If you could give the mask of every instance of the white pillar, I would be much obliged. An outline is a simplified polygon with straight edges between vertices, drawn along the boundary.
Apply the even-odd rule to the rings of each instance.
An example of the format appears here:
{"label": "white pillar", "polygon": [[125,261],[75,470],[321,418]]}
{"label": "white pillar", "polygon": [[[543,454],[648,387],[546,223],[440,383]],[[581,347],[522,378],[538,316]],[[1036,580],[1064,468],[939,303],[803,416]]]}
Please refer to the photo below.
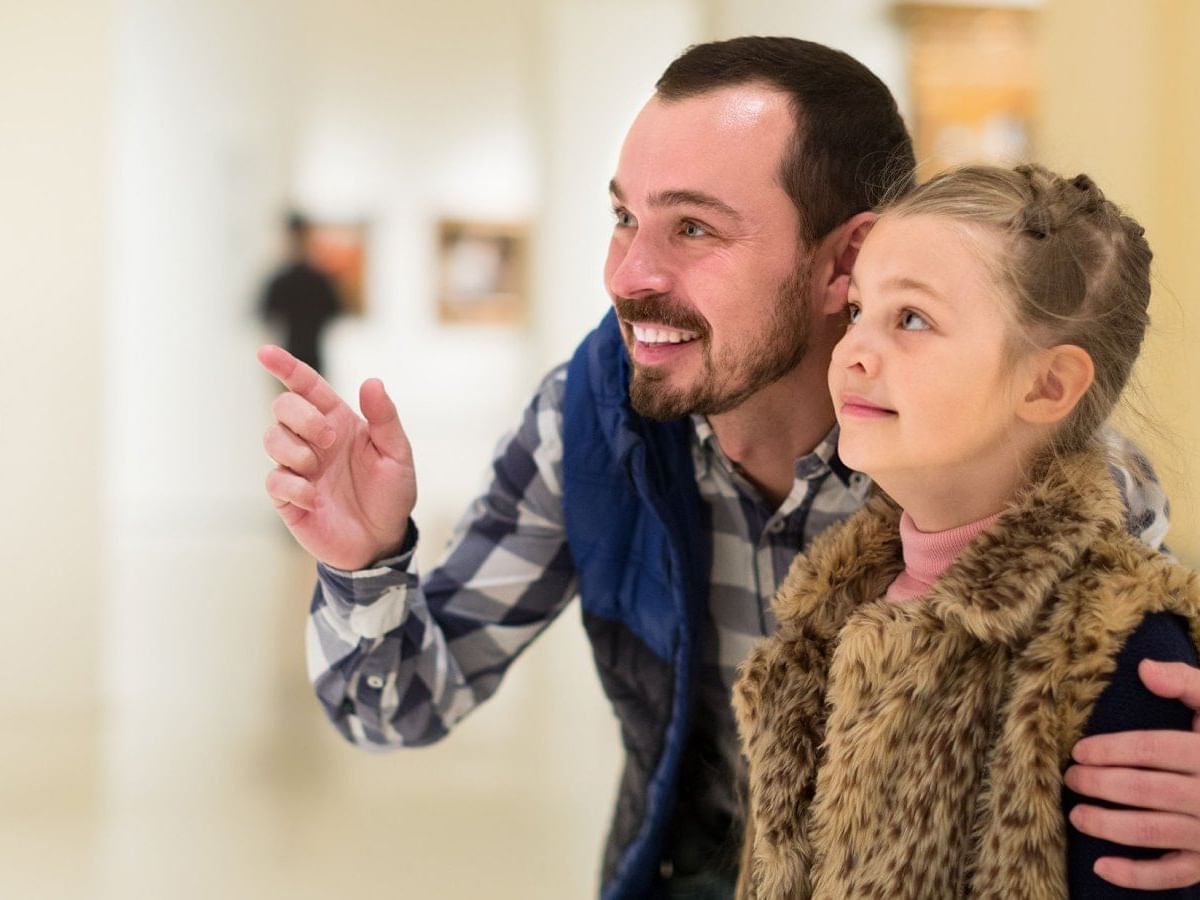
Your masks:
{"label": "white pillar", "polygon": [[6,3],[0,11],[0,107],[4,112],[4,136],[0,143],[0,281],[4,286],[0,394],[0,494],[3,498],[0,537],[5,563],[5,611],[0,646],[5,676],[0,682],[0,708],[4,708],[6,737],[0,752],[0,784],[6,797],[26,798],[39,810],[61,798],[80,801],[96,765],[94,739],[101,583],[99,457],[103,422],[98,412],[102,381],[100,325],[107,304],[105,243],[107,204],[106,170],[113,58],[111,5],[52,0],[39,4]]}

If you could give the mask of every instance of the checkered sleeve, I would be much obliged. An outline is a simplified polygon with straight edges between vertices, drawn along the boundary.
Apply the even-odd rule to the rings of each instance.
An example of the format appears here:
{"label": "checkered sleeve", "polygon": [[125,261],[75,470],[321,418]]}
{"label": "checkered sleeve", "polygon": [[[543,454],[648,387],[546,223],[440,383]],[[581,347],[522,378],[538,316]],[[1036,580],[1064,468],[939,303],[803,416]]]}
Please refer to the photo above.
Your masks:
{"label": "checkered sleeve", "polygon": [[1119,488],[1126,506],[1128,530],[1153,549],[1169,552],[1164,543],[1169,524],[1169,502],[1150,461],[1132,440],[1111,427],[1105,427],[1101,436],[1106,447],[1110,471]]}
{"label": "checkered sleeve", "polygon": [[500,443],[492,465],[490,484],[463,516],[439,565],[423,580],[412,565],[413,539],[400,555],[368,569],[349,572],[319,565],[307,636],[309,673],[320,701],[338,730],[353,743],[373,748],[422,745],[435,741],[496,690],[508,666],[575,596],[576,576],[567,547],[562,510],[562,402],[567,368],[559,366],[543,380],[517,431]]}

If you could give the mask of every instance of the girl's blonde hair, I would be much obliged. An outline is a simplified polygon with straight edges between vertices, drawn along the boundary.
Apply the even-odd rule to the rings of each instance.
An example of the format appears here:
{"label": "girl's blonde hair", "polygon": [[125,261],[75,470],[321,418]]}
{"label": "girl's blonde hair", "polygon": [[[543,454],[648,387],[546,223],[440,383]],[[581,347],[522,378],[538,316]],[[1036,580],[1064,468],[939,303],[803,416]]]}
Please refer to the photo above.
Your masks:
{"label": "girl's blonde hair", "polygon": [[1120,398],[1141,347],[1148,322],[1151,252],[1142,227],[1110,202],[1086,174],[1068,180],[1039,165],[1028,164],[1011,169],[991,166],[968,166],[945,172],[885,205],[880,211],[885,216],[939,215],[999,233],[998,249],[988,261],[997,283],[1012,300],[1016,329],[1013,351],[1025,346],[1051,347],[1063,344],[1078,345],[1091,356],[1096,380],[1056,433],[1053,449],[1064,454],[1088,446]]}

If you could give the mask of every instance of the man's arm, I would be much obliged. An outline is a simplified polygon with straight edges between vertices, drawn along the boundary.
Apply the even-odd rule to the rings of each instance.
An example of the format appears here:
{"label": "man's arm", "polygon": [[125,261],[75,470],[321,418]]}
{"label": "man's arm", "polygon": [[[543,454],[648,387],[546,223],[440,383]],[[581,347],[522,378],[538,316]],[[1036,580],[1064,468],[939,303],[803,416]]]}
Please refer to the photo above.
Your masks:
{"label": "man's arm", "polygon": [[493,463],[490,484],[462,518],[442,562],[423,580],[411,564],[417,538],[412,524],[399,555],[369,569],[347,572],[320,565],[307,636],[309,671],[321,703],[339,731],[356,744],[378,747],[413,746],[434,741],[495,691],[509,665],[566,605],[575,592],[575,572],[566,545],[561,502],[561,403],[566,368],[558,368],[547,377],[527,409],[517,432],[501,444]]}
{"label": "man's arm", "polygon": [[[1161,697],[1147,690],[1138,674],[1141,662],[1148,659],[1195,665],[1198,657],[1191,643],[1186,622],[1169,613],[1151,613],[1129,637],[1118,656],[1112,677],[1097,701],[1083,734],[1104,735],[1134,729],[1187,737],[1194,719],[1191,710],[1177,699]],[[1094,801],[1088,808],[1124,813],[1125,822],[1136,826],[1126,830],[1124,841],[1102,839],[1074,827],[1077,815],[1085,821],[1089,815],[1075,789],[1081,786],[1099,787],[1081,767],[1075,767],[1067,773],[1063,804],[1068,817],[1068,880],[1072,896],[1100,899],[1133,896],[1126,886],[1119,887],[1101,879],[1108,861],[1097,868],[1098,861],[1120,859],[1122,866],[1140,861],[1161,861],[1167,859],[1151,833],[1137,834],[1136,819],[1148,813]],[[1142,773],[1143,787],[1152,790],[1163,776],[1148,772]],[[1169,897],[1200,897],[1200,889],[1170,892]],[[1145,807],[1145,799],[1136,804]]]}
{"label": "man's arm", "polygon": [[[1123,887],[1157,890],[1186,887],[1200,882],[1200,735],[1193,717],[1192,731],[1131,731],[1088,737],[1076,744],[1072,754],[1077,764],[1066,771],[1070,788],[1089,797],[1133,808],[1129,810],[1109,809],[1089,804],[1075,806],[1071,821],[1080,832],[1115,843],[1171,849],[1157,860],[1138,860],[1109,856],[1097,860],[1094,871],[1106,880]],[[1137,672],[1144,685],[1157,696],[1181,700],[1193,712],[1200,710],[1200,670],[1183,663],[1157,663],[1144,660]]]}
{"label": "man's arm", "polygon": [[[1192,731],[1127,731],[1086,737],[1076,744],[1072,754],[1077,764],[1066,771],[1070,788],[1086,797],[1132,808],[1123,811],[1085,803],[1073,807],[1071,822],[1081,833],[1118,844],[1168,848],[1171,852],[1152,860],[1107,856],[1097,859],[1094,872],[1107,881],[1126,888],[1157,890],[1183,888],[1200,882],[1200,715],[1193,716]],[[1168,509],[1166,497],[1147,459],[1130,440],[1109,429],[1104,436],[1109,452],[1110,466],[1127,505],[1129,530],[1155,549],[1164,549]],[[1200,670],[1188,664],[1143,661],[1137,670],[1141,681],[1158,697],[1178,699],[1196,714],[1200,714]]]}

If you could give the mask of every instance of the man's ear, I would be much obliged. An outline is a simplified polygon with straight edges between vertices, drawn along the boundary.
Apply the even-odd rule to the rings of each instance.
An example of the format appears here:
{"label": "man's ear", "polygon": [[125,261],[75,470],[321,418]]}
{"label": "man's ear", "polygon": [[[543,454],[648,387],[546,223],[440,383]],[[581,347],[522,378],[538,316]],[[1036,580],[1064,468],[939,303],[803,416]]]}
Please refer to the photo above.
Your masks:
{"label": "man's ear", "polygon": [[814,255],[814,277],[820,309],[825,316],[839,314],[846,306],[850,275],[860,249],[866,237],[878,218],[874,212],[863,212],[852,217],[833,229],[819,244]]}
{"label": "man's ear", "polygon": [[1032,424],[1058,424],[1072,412],[1094,381],[1094,366],[1091,356],[1083,349],[1074,345],[1060,345],[1039,353],[1035,358],[1032,373],[1032,381],[1019,405],[1018,417]]}

